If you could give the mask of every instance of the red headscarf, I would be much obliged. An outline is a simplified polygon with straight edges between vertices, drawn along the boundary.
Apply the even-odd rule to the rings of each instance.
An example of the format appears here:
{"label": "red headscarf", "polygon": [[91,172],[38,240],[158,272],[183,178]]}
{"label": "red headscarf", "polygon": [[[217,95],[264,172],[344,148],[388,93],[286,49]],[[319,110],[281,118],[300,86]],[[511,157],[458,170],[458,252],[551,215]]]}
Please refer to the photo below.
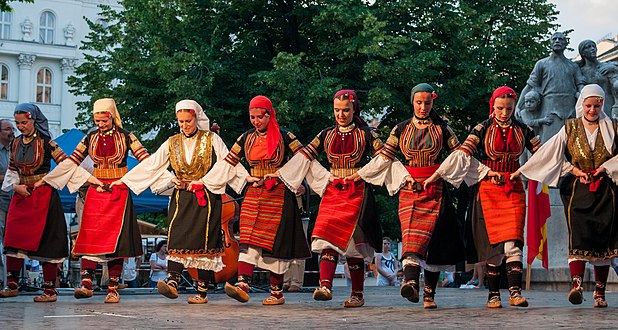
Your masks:
{"label": "red headscarf", "polygon": [[[499,132],[494,141],[495,145],[494,146],[497,151],[505,152],[517,150],[519,145],[514,135],[512,124],[506,133],[506,138],[503,138]],[[495,117],[494,114],[494,108],[493,108],[495,100],[500,97],[506,95],[512,95],[512,97],[516,102],[517,96],[514,90],[507,86],[503,86],[498,88],[493,92],[489,102],[490,110],[489,117],[491,118]]]}
{"label": "red headscarf", "polygon": [[334,99],[338,99],[341,95],[347,95],[347,99],[353,103],[353,111],[354,109],[353,122],[360,127],[369,125],[360,117],[361,110],[359,101],[355,91],[353,90],[340,90],[335,94]]}
{"label": "red headscarf", "polygon": [[511,88],[507,86],[502,86],[496,89],[495,89],[489,101],[489,117],[492,118],[494,117],[493,111],[494,111],[493,107],[494,105],[495,99],[500,97],[504,95],[512,95],[514,100],[516,101],[517,99],[517,95],[515,91]]}
{"label": "red headscarf", "polygon": [[278,146],[281,137],[279,125],[276,119],[276,113],[274,108],[273,108],[271,100],[264,96],[258,95],[251,100],[249,105],[249,109],[255,108],[259,108],[263,109],[268,113],[270,117],[267,129],[267,147],[268,157],[272,157]]}

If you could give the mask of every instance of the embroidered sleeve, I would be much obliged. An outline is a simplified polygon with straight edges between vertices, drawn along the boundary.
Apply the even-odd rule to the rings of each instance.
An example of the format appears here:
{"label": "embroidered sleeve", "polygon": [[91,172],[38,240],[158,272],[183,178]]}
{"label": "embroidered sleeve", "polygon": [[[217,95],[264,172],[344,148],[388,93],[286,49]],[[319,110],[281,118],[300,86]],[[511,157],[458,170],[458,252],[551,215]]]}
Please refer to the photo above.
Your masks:
{"label": "embroidered sleeve", "polygon": [[136,137],[134,134],[130,133],[129,132],[130,148],[135,158],[140,162],[149,157],[149,155],[146,149]]}
{"label": "embroidered sleeve", "polygon": [[443,126],[444,137],[444,141],[445,143],[444,147],[450,152],[461,146],[461,145],[457,137],[451,127],[447,125]]}
{"label": "embroidered sleeve", "polygon": [[371,129],[370,131],[370,135],[369,136],[372,148],[373,154],[375,156],[379,154],[384,145],[377,134],[376,130],[375,129]]}
{"label": "embroidered sleeve", "polygon": [[316,136],[313,140],[302,149],[300,151],[301,154],[311,161],[317,158],[323,147],[322,144],[322,140],[323,132],[322,132]]}
{"label": "embroidered sleeve", "polygon": [[243,147],[244,143],[242,141],[244,137],[243,133],[236,141],[225,158],[224,160],[232,166],[236,166],[239,162],[242,157],[241,156],[243,152]]}
{"label": "embroidered sleeve", "polygon": [[290,132],[287,132],[288,141],[290,141],[287,144],[293,155],[294,155],[298,152],[303,148],[302,144],[299,142],[294,134]]}
{"label": "embroidered sleeve", "polygon": [[75,163],[76,165],[80,165],[88,155],[88,153],[89,135],[86,135],[80,142],[69,157],[69,159]]}
{"label": "embroidered sleeve", "polygon": [[459,149],[469,156],[473,156],[476,152],[482,136],[483,134],[483,129],[484,129],[482,124],[478,124],[478,125],[474,127],[470,134],[466,139],[461,145]]}
{"label": "embroidered sleeve", "polygon": [[69,157],[67,157],[67,156],[55,141],[49,141],[49,145],[51,149],[51,155],[57,165]]}
{"label": "embroidered sleeve", "polygon": [[395,159],[398,151],[399,145],[399,137],[401,133],[400,125],[396,125],[392,130],[386,142],[380,152],[379,155],[391,161]]}

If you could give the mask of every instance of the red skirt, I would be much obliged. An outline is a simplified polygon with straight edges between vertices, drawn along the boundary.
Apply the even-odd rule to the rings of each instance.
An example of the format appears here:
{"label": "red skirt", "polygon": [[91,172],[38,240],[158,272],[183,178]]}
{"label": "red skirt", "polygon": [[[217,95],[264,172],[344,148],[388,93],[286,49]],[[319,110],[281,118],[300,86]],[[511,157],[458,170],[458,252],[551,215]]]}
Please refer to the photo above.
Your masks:
{"label": "red skirt", "polygon": [[[101,193],[97,192],[95,188],[91,186],[88,190],[84,207],[80,228],[73,251],[74,254],[83,255],[102,255],[115,253],[123,224],[128,195],[128,188],[124,184],[120,186],[114,186],[112,192],[105,192]],[[113,180],[101,180],[105,183],[109,183]]]}
{"label": "red skirt", "polygon": [[[4,246],[19,250],[32,251],[37,251],[39,247],[44,229],[46,224],[52,191],[52,187],[48,185],[45,185],[33,190],[31,196],[25,197],[15,193],[11,200],[7,214]],[[30,188],[34,185],[28,185]]]}
{"label": "red skirt", "polygon": [[360,216],[364,193],[365,185],[365,181],[357,181],[354,187],[354,193],[350,194],[348,187],[341,189],[332,184],[328,185],[320,206],[314,229],[312,233],[312,238],[319,238],[328,241],[342,250],[345,250],[353,234]]}
{"label": "red skirt", "polygon": [[284,201],[284,197],[286,189],[284,184],[280,182],[269,191],[265,186],[255,187],[251,186],[247,189],[242,206],[240,217],[240,243],[256,246],[271,251],[281,222]]}
{"label": "red skirt", "polygon": [[525,192],[521,179],[514,183],[514,187],[509,196],[507,196],[501,186],[493,184],[488,180],[482,180],[479,185],[479,192],[478,194],[482,209],[489,241],[492,245],[511,240],[518,240],[523,242],[524,238],[525,212]]}

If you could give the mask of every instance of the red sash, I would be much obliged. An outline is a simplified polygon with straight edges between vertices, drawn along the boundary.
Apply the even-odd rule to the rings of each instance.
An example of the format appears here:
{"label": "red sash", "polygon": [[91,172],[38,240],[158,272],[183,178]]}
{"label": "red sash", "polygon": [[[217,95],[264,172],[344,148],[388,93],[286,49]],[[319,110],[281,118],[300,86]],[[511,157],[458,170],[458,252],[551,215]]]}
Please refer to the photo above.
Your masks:
{"label": "red sash", "polygon": [[[46,223],[52,191],[52,187],[48,185],[44,185],[34,190],[28,198],[15,193],[10,203],[7,215],[6,224],[6,229],[4,242],[4,246],[27,251],[38,251],[41,239]],[[29,187],[34,187],[30,183]]]}
{"label": "red sash", "polygon": [[320,205],[319,210],[314,229],[312,233],[312,238],[318,238],[323,239],[333,244],[342,250],[345,250],[356,226],[360,214],[363,198],[365,185],[364,181],[358,181],[353,187],[353,192],[351,193],[352,187],[349,185],[338,185],[334,183],[327,186],[326,191]]}
{"label": "red sash", "polygon": [[[95,187],[91,186],[88,190],[84,207],[80,228],[73,251],[74,254],[81,254],[96,255],[111,254],[115,252],[117,247],[117,243],[123,226],[125,209],[128,196],[128,189],[126,185],[122,184],[121,186],[114,186],[111,193],[106,191],[102,193],[97,192]],[[115,180],[100,180],[104,183],[110,183]]]}

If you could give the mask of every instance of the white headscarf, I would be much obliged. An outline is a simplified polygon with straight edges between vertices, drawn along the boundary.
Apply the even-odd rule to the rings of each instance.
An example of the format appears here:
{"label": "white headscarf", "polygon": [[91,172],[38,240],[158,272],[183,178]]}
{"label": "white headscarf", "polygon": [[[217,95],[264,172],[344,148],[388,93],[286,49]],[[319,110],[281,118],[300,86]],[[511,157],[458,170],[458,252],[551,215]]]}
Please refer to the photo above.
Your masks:
{"label": "white headscarf", "polygon": [[610,154],[612,153],[615,133],[613,129],[612,121],[606,115],[603,110],[603,104],[605,96],[604,90],[598,84],[589,84],[584,87],[580,93],[579,97],[576,104],[576,117],[580,119],[584,114],[583,104],[584,100],[590,97],[601,97],[601,113],[599,117],[599,129],[601,133],[605,147]]}
{"label": "white headscarf", "polygon": [[93,109],[93,113],[108,112],[112,119],[114,123],[117,127],[122,128],[122,122],[114,100],[113,98],[102,98],[104,99],[99,99],[94,102]]}
{"label": "white headscarf", "polygon": [[183,109],[194,110],[197,122],[197,127],[202,130],[206,131],[210,131],[209,118],[205,114],[202,108],[196,101],[192,100],[182,100],[177,103],[175,107],[175,111],[177,112]]}

